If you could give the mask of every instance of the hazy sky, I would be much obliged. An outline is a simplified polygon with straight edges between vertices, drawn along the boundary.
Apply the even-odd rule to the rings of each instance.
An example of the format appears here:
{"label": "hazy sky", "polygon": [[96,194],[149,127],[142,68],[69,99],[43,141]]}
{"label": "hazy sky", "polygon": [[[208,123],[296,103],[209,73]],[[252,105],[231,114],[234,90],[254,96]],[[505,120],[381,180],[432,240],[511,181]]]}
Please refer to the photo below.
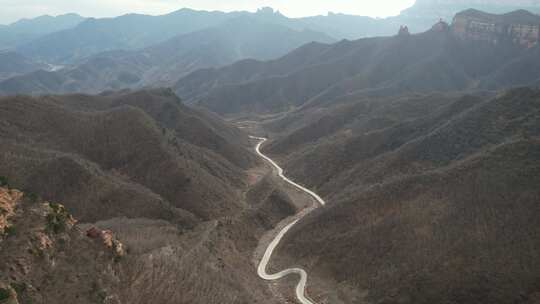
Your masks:
{"label": "hazy sky", "polygon": [[7,24],[22,18],[28,18],[46,14],[55,15],[73,12],[78,13],[84,16],[97,17],[115,16],[133,12],[149,14],[164,14],[185,7],[197,9],[230,11],[235,10],[247,10],[252,11],[264,6],[270,6],[279,10],[286,15],[293,17],[312,15],[325,14],[329,11],[368,16],[381,17],[399,14],[401,10],[412,5],[415,0],[0,0],[0,24]]}

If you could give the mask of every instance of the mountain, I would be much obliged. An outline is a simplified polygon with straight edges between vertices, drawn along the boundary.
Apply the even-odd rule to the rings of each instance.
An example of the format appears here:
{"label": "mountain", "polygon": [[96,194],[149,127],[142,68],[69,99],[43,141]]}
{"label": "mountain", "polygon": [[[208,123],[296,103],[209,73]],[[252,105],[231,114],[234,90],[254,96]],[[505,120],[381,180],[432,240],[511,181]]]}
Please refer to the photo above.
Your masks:
{"label": "mountain", "polygon": [[275,258],[277,270],[294,263],[309,273],[311,299],[319,303],[507,303],[512,302],[535,303],[539,293],[538,279],[539,247],[537,218],[540,214],[538,203],[540,175],[540,90],[522,88],[496,94],[463,95],[458,93],[406,94],[394,97],[370,97],[345,99],[317,107],[299,109],[284,117],[266,121],[266,129],[274,140],[263,149],[287,169],[287,175],[323,195],[328,204],[303,219],[286,237]]}
{"label": "mountain", "polygon": [[441,91],[495,89],[518,85],[530,85],[540,78],[538,71],[532,68],[517,79],[506,77],[504,71],[527,65],[536,66],[538,50],[537,38],[530,43],[521,44],[521,32],[509,35],[507,40],[495,45],[492,41],[461,35],[457,26],[440,22],[424,33],[412,35],[408,33],[391,37],[369,38],[352,41],[344,41],[331,45],[316,43],[306,45],[279,59],[267,62],[245,61],[221,68],[197,71],[179,80],[174,87],[177,94],[192,103],[197,103],[219,113],[234,113],[255,111],[264,112],[277,112],[311,103],[325,102],[347,96],[396,94],[414,91]]}
{"label": "mountain", "polygon": [[[96,93],[106,89],[138,88],[146,86],[173,86],[178,79],[198,69],[214,68],[244,59],[268,60],[278,57],[303,44],[313,41],[325,43],[334,42],[333,37],[344,38],[354,38],[377,35],[392,35],[405,21],[398,18],[377,19],[339,14],[304,18],[288,18],[267,7],[255,13],[243,12],[228,13],[197,11],[185,9],[164,16],[127,15],[115,18],[89,19],[72,28],[56,32],[35,40],[17,49],[20,53],[34,60],[57,63],[67,68],[62,72],[49,74],[40,71],[14,78],[0,85],[3,94],[25,93],[29,94],[50,93],[71,93],[75,92]],[[528,24],[532,20],[538,19],[537,15],[521,12],[501,16]],[[479,14],[471,10],[457,15],[469,18]],[[178,88],[177,92],[183,95],[194,90],[189,88]],[[408,28],[410,32],[414,32],[415,25],[411,24]],[[433,53],[441,50],[424,48]],[[493,20],[485,14],[481,19]],[[461,76],[447,75],[451,78]],[[417,28],[423,30],[429,26]],[[347,77],[351,77],[350,73],[345,73]],[[353,72],[362,74],[361,70]],[[360,54],[365,57],[370,54]]]}
{"label": "mountain", "polygon": [[[394,34],[397,27],[408,22],[403,22],[396,20],[398,18],[390,18],[380,19],[364,16],[360,16],[335,13],[330,13],[327,15],[322,15],[302,18],[298,20],[306,26],[314,30],[326,33],[336,38],[353,40],[366,37],[381,36],[386,36]],[[418,30],[423,31],[429,27],[424,27],[422,28],[418,28]]]}
{"label": "mountain", "polygon": [[12,97],[1,101],[2,129],[2,160],[0,164],[0,172],[9,179],[12,185],[28,190],[51,201],[61,201],[75,217],[86,223],[123,217],[131,219],[143,218],[149,221],[166,221],[180,229],[188,229],[202,221],[234,214],[242,209],[237,191],[244,185],[242,168],[250,167],[254,158],[244,147],[242,134],[209,115],[184,107],[169,91],[147,91],[128,93],[117,93],[100,96],[50,96],[37,99],[25,97]]}
{"label": "mountain", "polygon": [[308,30],[297,31],[281,25],[269,23],[252,17],[240,17],[228,21],[216,27],[176,37],[164,43],[149,48],[143,51],[144,55],[150,58],[156,65],[160,66],[159,73],[167,74],[169,82],[175,81],[181,76],[202,68],[217,67],[233,63],[246,58],[264,60],[274,59],[284,55],[296,48],[313,41],[324,42],[334,42],[333,38],[321,33]]}
{"label": "mountain", "polygon": [[120,49],[127,50],[147,47],[154,44],[165,41],[177,35],[188,33],[217,25],[226,20],[235,17],[239,13],[232,13],[197,11],[183,9],[166,15],[154,16],[135,14],[130,14],[114,18],[88,19],[73,28],[55,32],[35,40],[18,48],[19,51],[28,56],[54,62],[66,63],[75,61],[101,52]]}
{"label": "mountain", "polygon": [[414,17],[420,17],[430,15],[435,15],[440,18],[448,19],[458,12],[471,8],[495,14],[501,14],[521,9],[530,11],[537,14],[540,13],[540,3],[533,0],[460,0],[416,0],[415,4],[411,7],[403,11],[400,15]]}
{"label": "mountain", "polygon": [[75,27],[86,19],[76,14],[66,14],[54,17],[46,15],[30,19],[23,19],[11,24],[8,26],[0,26],[0,49],[11,49],[47,34]]}
{"label": "mountain", "polygon": [[[251,151],[252,144],[244,133],[210,113],[185,106],[169,89],[111,92],[95,96],[75,95],[31,97],[25,96],[0,98],[0,183],[27,193],[28,201],[16,208],[14,217],[9,219],[9,233],[15,233],[2,244],[0,269],[13,269],[0,275],[0,293],[14,289],[21,295],[20,301],[45,295],[53,303],[59,297],[70,299],[80,294],[80,303],[103,303],[105,298],[112,303],[243,303],[278,303],[266,283],[258,279],[252,265],[252,256],[262,235],[284,218],[295,213],[297,207],[271,175],[264,177],[266,170]],[[38,246],[42,240],[33,237],[42,230],[40,224],[59,232],[68,218],[72,230],[49,236],[51,244],[43,236],[45,251],[26,251],[24,246]],[[98,250],[112,236],[121,244],[125,254],[117,258],[106,248]],[[44,276],[56,279],[43,286]],[[52,202],[45,210],[43,202]],[[80,222],[72,223],[71,215]],[[0,187],[0,207],[3,207]]]}
{"label": "mountain", "polygon": [[284,26],[300,31],[306,30],[320,32],[337,39],[348,39],[352,40],[367,37],[392,35],[400,25],[406,25],[414,33],[423,32],[439,19],[450,20],[457,12],[471,8],[482,10],[493,13],[504,13],[518,9],[527,9],[536,13],[540,13],[540,6],[533,1],[453,1],[419,0],[414,5],[397,16],[385,18],[375,18],[331,13],[325,16],[317,16],[301,18],[289,18],[270,8],[263,8],[255,13],[245,12],[235,12],[227,13],[215,11],[211,12],[182,9],[165,15],[157,16],[130,14],[113,18],[85,19],[73,13],[56,17],[44,16],[29,20],[22,20],[0,30],[0,41],[4,48],[17,46],[17,50],[28,56],[57,64],[73,63],[97,53],[115,50],[130,50],[144,48],[167,40],[175,36],[209,28],[228,20],[242,16],[256,18],[267,23]]}
{"label": "mountain", "polygon": [[[94,97],[88,96],[45,97],[38,99],[23,97],[10,98],[2,100],[2,139],[3,155],[17,153],[22,158],[4,158],[1,170],[20,188],[29,188],[46,198],[52,196],[64,202],[80,220],[95,220],[98,215],[102,217],[118,215],[117,212],[132,212],[149,216],[171,216],[176,213],[192,214],[186,220],[194,216],[205,219],[217,214],[223,215],[237,207],[227,201],[235,196],[232,187],[241,185],[241,169],[249,166],[253,159],[241,146],[242,138],[237,132],[211,120],[206,116],[184,106],[168,91],[145,91]],[[117,207],[110,208],[102,203],[114,198]],[[85,199],[87,207],[76,205],[83,195],[91,195]],[[40,169],[28,171],[23,169],[32,163]],[[49,176],[52,171],[62,172],[55,180]],[[71,187],[66,186],[63,182],[65,177],[73,182]],[[204,190],[203,184],[214,184],[213,189]],[[101,185],[101,193],[90,190],[97,185]],[[41,131],[51,135],[38,140]],[[140,208],[125,208],[138,203]],[[125,177],[119,181],[114,175]],[[166,180],[157,176],[169,176]]]}
{"label": "mountain", "polygon": [[167,41],[138,51],[112,51],[99,54],[91,57],[83,63],[74,67],[68,67],[55,72],[38,71],[9,79],[0,83],[0,92],[4,94],[14,94],[21,93],[32,94],[80,92],[91,93],[133,87],[171,85],[182,76],[201,68],[218,67],[248,58],[267,59],[277,58],[302,45],[314,41],[333,42],[332,38],[320,33],[308,31],[296,31],[280,25],[268,24],[250,17],[239,17],[225,22],[219,26],[175,37]]}
{"label": "mountain", "polygon": [[[40,70],[12,77],[0,82],[0,95],[32,94],[31,95],[59,93],[74,93],[78,92],[93,93],[98,93],[107,90],[115,90],[139,86],[141,80],[140,76],[147,69],[151,67],[150,63],[144,58],[138,58],[130,57],[129,60],[125,60],[121,57],[117,59],[112,59],[106,56],[95,56],[82,64],[72,67],[63,67],[56,71],[48,70]],[[138,59],[141,61],[134,61]]]}
{"label": "mountain", "polygon": [[447,20],[452,20],[453,16],[459,12],[469,9],[473,9],[495,14],[502,14],[518,10],[527,10],[536,14],[540,14],[540,4],[536,1],[531,1],[527,0],[521,1],[491,0],[475,0],[471,1],[453,0],[417,0],[413,6],[401,12],[399,16],[395,17],[395,20],[403,24],[407,24],[413,32],[421,31],[438,19]]}
{"label": "mountain", "polygon": [[0,81],[22,74],[29,73],[40,69],[44,69],[49,68],[48,66],[34,61],[19,54],[14,52],[5,51],[5,52],[0,51]]}

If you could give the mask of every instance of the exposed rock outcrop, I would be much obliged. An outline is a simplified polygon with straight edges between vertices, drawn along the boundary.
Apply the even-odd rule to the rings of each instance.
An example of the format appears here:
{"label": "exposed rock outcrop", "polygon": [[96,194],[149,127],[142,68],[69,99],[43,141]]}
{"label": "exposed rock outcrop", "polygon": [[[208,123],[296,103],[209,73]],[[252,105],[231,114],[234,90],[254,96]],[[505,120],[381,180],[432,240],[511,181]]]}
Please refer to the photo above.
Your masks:
{"label": "exposed rock outcrop", "polygon": [[2,283],[0,283],[0,303],[5,304],[19,304],[19,303],[16,291],[10,286]]}
{"label": "exposed rock outcrop", "polygon": [[9,220],[15,213],[15,209],[23,195],[21,191],[13,190],[6,188],[0,188],[0,234],[4,234],[10,226]]}
{"label": "exposed rock outcrop", "polygon": [[456,36],[462,39],[481,41],[486,41],[495,44],[506,42],[515,44],[523,47],[530,48],[537,45],[540,39],[540,16],[531,13],[526,11],[516,11],[508,14],[498,15],[486,13],[471,9],[457,14],[454,18],[452,26],[453,32]]}
{"label": "exposed rock outcrop", "polygon": [[409,36],[410,34],[408,26],[404,25],[405,26],[400,26],[399,33],[398,31],[398,36]]}
{"label": "exposed rock outcrop", "polygon": [[118,259],[124,255],[123,245],[113,235],[111,231],[100,231],[99,236],[102,242],[95,243],[87,238],[76,225],[76,221],[62,204],[45,202],[40,198],[15,190],[0,186],[0,216],[2,227],[0,258],[0,304],[37,303],[103,303],[120,304],[116,301],[117,293],[118,271],[122,265]]}
{"label": "exposed rock outcrop", "polygon": [[92,227],[86,231],[86,236],[93,239],[97,239],[101,240],[104,245],[109,249],[113,251],[115,257],[121,257],[125,255],[124,247],[122,243],[114,237],[112,231],[108,230],[101,230],[95,227]]}

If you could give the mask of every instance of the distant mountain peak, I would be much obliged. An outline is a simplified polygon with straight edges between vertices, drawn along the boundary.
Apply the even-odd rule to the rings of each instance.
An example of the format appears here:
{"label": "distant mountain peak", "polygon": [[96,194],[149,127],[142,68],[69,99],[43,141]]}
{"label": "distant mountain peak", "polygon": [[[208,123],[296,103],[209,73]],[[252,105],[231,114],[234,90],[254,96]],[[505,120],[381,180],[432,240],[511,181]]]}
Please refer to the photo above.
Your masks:
{"label": "distant mountain peak", "polygon": [[279,14],[279,11],[275,10],[271,7],[262,7],[257,10],[258,15],[259,14]]}
{"label": "distant mountain peak", "polygon": [[398,33],[398,36],[409,36],[410,34],[409,29],[407,25],[402,25],[402,27],[401,25]]}
{"label": "distant mountain peak", "polygon": [[22,25],[38,22],[52,22],[55,20],[76,19],[81,21],[85,18],[75,13],[65,13],[67,14],[62,14],[54,16],[47,14],[39,16],[32,18],[23,18],[10,24],[9,26],[24,26]]}

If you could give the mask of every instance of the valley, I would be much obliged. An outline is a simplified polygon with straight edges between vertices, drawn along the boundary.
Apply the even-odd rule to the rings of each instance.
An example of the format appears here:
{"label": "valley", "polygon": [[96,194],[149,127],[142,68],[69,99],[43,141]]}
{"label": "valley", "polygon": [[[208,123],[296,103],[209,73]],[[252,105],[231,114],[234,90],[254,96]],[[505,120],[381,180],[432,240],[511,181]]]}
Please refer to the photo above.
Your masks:
{"label": "valley", "polygon": [[[273,252],[288,231],[296,225],[300,220],[311,212],[315,208],[308,208],[299,212],[299,215],[295,216],[293,221],[280,230],[279,232],[268,246],[258,266],[258,275],[265,280],[278,280],[293,274],[300,276],[300,280],[296,288],[296,298],[303,304],[312,304],[313,302],[306,297],[306,287],[308,275],[303,269],[294,268],[281,271],[275,274],[267,274],[266,269]],[[258,155],[272,165],[273,169],[277,170],[278,176],[290,185],[310,195],[316,202],[322,206],[326,204],[323,199],[313,192],[305,187],[301,186],[287,178],[283,173],[283,169],[272,160],[260,152],[261,145],[265,143],[268,140],[265,138],[251,137],[259,142],[255,148]]]}
{"label": "valley", "polygon": [[[271,8],[246,11],[228,2],[224,11],[185,8],[167,13],[131,13],[114,17],[84,17],[83,11],[51,17],[47,15],[0,26],[0,304],[59,303],[104,304],[278,304],[478,304],[540,304],[540,6],[533,1],[420,0],[397,15],[382,18],[333,13],[317,16],[292,17]],[[53,8],[46,0],[40,9]]]}

